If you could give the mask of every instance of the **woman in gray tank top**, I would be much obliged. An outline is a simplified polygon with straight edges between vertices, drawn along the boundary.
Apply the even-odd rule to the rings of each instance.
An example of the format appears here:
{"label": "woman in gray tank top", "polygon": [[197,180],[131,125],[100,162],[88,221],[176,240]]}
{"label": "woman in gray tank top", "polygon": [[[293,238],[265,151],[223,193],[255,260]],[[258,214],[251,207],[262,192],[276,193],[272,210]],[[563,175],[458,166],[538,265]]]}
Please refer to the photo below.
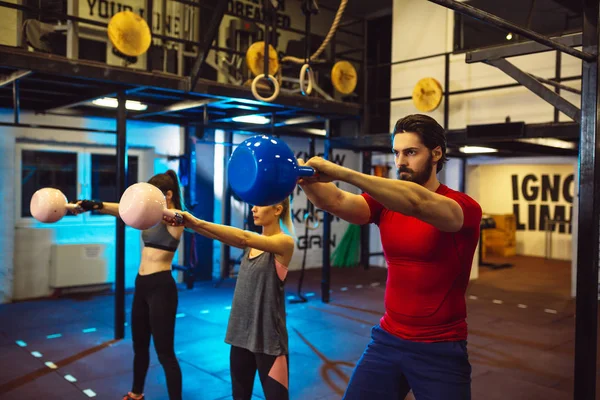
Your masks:
{"label": "woman in gray tank top", "polygon": [[[253,222],[262,228],[262,234],[200,220],[187,212],[183,213],[183,225],[205,236],[244,250],[236,285],[229,319],[225,342],[231,345],[230,358],[230,370],[234,400],[250,400],[257,370],[267,400],[285,400],[289,399],[288,384],[288,374],[289,359],[284,287],[287,273],[287,267],[292,257],[295,246],[294,230],[291,218],[290,202],[288,198],[281,203],[270,206],[252,206]],[[176,223],[171,219],[165,218],[171,225]],[[286,227],[287,233],[281,228]]]}

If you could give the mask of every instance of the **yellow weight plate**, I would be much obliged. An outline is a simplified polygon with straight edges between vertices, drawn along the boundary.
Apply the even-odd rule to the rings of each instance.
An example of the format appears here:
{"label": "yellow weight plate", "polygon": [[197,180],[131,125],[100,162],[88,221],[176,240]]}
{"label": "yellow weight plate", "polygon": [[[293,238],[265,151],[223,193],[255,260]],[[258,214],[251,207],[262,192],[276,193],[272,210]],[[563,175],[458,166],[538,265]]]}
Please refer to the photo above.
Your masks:
{"label": "yellow weight plate", "polygon": [[149,27],[144,19],[138,15],[130,11],[121,11],[114,15],[109,22],[107,31],[109,40],[118,51],[128,56],[136,57],[145,53],[148,49],[151,43],[151,39],[152,35]]}
{"label": "yellow weight plate", "polygon": [[[264,56],[265,42],[256,42],[249,47],[246,54],[246,62],[247,66],[254,76],[256,76],[264,73]],[[273,46],[269,44],[269,75],[275,75],[279,68],[279,61],[277,52]]]}
{"label": "yellow weight plate", "polygon": [[417,109],[422,112],[430,112],[436,109],[440,105],[443,95],[442,85],[435,79],[430,77],[426,77],[418,81],[413,90],[412,96],[413,102]]}
{"label": "yellow weight plate", "polygon": [[331,81],[335,89],[339,92],[346,95],[352,93],[356,87],[357,83],[357,73],[355,68],[350,62],[346,61],[339,61],[334,64],[331,73]]}

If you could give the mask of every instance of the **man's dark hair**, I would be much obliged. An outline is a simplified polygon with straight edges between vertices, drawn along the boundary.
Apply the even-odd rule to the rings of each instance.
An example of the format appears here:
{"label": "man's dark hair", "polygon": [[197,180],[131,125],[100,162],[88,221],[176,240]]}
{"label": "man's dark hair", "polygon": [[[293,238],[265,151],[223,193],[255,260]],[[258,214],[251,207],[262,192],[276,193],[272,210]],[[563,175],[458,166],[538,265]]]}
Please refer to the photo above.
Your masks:
{"label": "man's dark hair", "polygon": [[446,135],[444,128],[440,125],[432,118],[426,115],[420,114],[413,114],[400,119],[396,122],[391,136],[392,144],[396,134],[406,132],[414,133],[418,135],[424,145],[430,150],[440,146],[442,150],[442,156],[437,163],[437,171],[439,174],[447,160],[446,154],[447,150]]}

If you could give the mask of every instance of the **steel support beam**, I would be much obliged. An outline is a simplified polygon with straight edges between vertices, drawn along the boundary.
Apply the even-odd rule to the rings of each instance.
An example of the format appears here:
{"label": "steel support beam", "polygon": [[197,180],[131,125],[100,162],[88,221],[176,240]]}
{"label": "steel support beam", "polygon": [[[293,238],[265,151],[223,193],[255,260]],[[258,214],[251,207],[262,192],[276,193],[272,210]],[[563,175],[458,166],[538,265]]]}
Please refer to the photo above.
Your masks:
{"label": "steel support beam", "polygon": [[186,79],[168,74],[155,74],[124,67],[107,65],[85,60],[71,60],[67,58],[45,53],[31,52],[18,48],[6,46],[0,46],[0,58],[2,65],[20,69],[26,69],[46,74],[69,78],[75,80],[94,81],[98,83],[121,84],[128,86],[143,86],[155,88],[163,88],[182,92],[187,86]]}
{"label": "steel support beam", "polygon": [[365,18],[363,21],[363,62],[361,66],[361,74],[363,82],[362,93],[362,116],[363,122],[361,127],[361,131],[362,135],[366,135],[369,133],[370,125],[370,110],[368,98],[368,83],[369,79],[368,58],[368,22]]}
{"label": "steel support beam", "polygon": [[[35,72],[62,77],[66,77],[75,82],[88,84],[92,81],[99,85],[105,84],[126,87],[127,93],[131,93],[140,87],[158,94],[163,93],[169,95],[197,97],[189,93],[189,77],[181,77],[170,74],[153,73],[116,66],[101,65],[95,62],[83,60],[69,60],[63,57],[42,53],[35,53],[12,47],[0,46],[0,58],[3,66],[7,66],[17,69],[30,69]],[[333,118],[337,115],[360,117],[362,108],[359,104],[336,101],[328,101],[320,98],[291,95],[282,92],[278,97],[276,103],[266,103],[257,101],[253,96],[249,88],[215,82],[204,79],[198,79],[195,90],[196,94],[217,99],[246,102],[250,101],[260,106],[284,108],[294,108],[313,112]],[[146,93],[150,99],[152,94]]]}
{"label": "steel support beam", "polygon": [[[562,89],[566,91],[580,95],[582,94],[581,90],[570,87],[566,85],[564,85],[554,80],[547,79],[543,78],[530,74],[529,75],[531,76],[535,79],[542,83],[544,83],[553,86],[558,89]],[[559,93],[555,91],[555,94],[556,92],[559,96]],[[556,53],[559,54],[561,53]]]}
{"label": "steel support beam", "polygon": [[[370,269],[370,224],[365,224],[360,226],[360,263],[364,269]],[[362,154],[362,173],[369,175],[371,175],[372,165],[372,152],[368,151],[364,151]]]}
{"label": "steel support beam", "polygon": [[445,130],[449,130],[450,106],[450,54],[446,54],[444,58],[445,67],[444,86],[444,115],[443,126]]}
{"label": "steel support beam", "polygon": [[[555,55],[555,76],[554,81],[556,82],[560,81],[562,73],[562,53],[560,52],[556,52]],[[554,107],[554,123],[558,123],[560,119],[560,114],[558,109]],[[561,94],[560,87],[555,86],[555,92],[559,95]]]}
{"label": "steel support beam", "polygon": [[[150,29],[150,31],[153,35],[153,26],[154,28],[153,19],[153,14],[154,16],[153,7],[153,0],[146,0],[146,12],[145,19]],[[146,70],[151,73],[153,69],[152,61],[152,57],[154,52],[153,40],[151,40],[150,45],[146,53]]]}
{"label": "steel support beam", "polygon": [[[332,217],[330,213],[323,211],[323,222],[322,261],[322,269],[321,294],[322,302],[326,303],[330,302],[331,263],[331,227]],[[331,135],[331,124],[329,120],[325,120],[325,125],[326,135],[324,143],[324,158],[329,161],[332,157],[332,148],[330,139]]]}
{"label": "steel support beam", "polygon": [[[70,20],[67,21],[66,54],[67,58],[72,59],[79,59],[79,22]],[[79,17],[79,0],[67,0],[67,14],[72,16]]]}
{"label": "steel support beam", "polygon": [[99,90],[95,91],[91,93],[87,93],[83,96],[76,98],[66,98],[64,102],[58,104],[54,104],[52,108],[46,109],[42,112],[49,113],[65,110],[66,109],[75,107],[89,103],[97,99],[105,97],[115,97],[116,93],[122,89],[114,87],[109,87]]}
{"label": "steel support beam", "polygon": [[[466,53],[466,62],[471,63],[480,62],[504,58],[538,53],[555,50],[554,48],[541,44],[535,41],[530,41],[508,45],[497,46],[479,50],[472,51]],[[567,47],[577,47],[582,45],[582,33],[578,33],[553,38],[550,39]]]}
{"label": "steel support beam", "polygon": [[[223,170],[222,195],[221,202],[221,224],[228,226],[231,226],[231,200],[232,192],[228,180],[228,163],[232,153],[232,149],[233,135],[231,131],[225,131],[224,145]],[[222,281],[230,277],[231,255],[230,246],[225,243],[221,243],[220,250],[220,277]]]}
{"label": "steel support beam", "polygon": [[571,118],[577,122],[581,122],[581,110],[574,105],[555,93],[555,92],[549,89],[529,74],[522,71],[505,59],[498,59],[496,60],[487,61],[487,63],[498,68],[547,102],[554,106]]}
{"label": "steel support beam", "polygon": [[20,87],[19,82],[20,81],[16,80],[13,83],[13,105],[14,123],[19,125],[20,121]]}
{"label": "steel support beam", "polygon": [[471,17],[509,32],[515,33],[557,50],[561,51],[583,60],[594,60],[596,55],[587,51],[579,51],[531,30],[516,25],[506,20],[464,3],[453,0],[427,0],[433,3],[446,7],[460,13]]}
{"label": "steel support beam", "polygon": [[[333,148],[344,149],[355,151],[380,151],[388,153],[391,145],[390,133],[381,133],[355,137],[338,137],[331,139]],[[572,122],[564,123],[547,123],[526,125],[523,138],[545,138],[576,139],[580,137],[579,124]],[[467,144],[472,145],[488,144],[496,142],[509,141],[514,141],[515,137],[500,138],[496,137],[490,138],[478,138],[480,139],[467,138],[466,130],[451,130],[447,132],[448,142],[448,146],[459,146]]]}
{"label": "steel support beam", "polygon": [[[600,136],[598,128],[600,121],[600,103],[598,73],[599,63],[597,59],[582,62],[582,109],[581,134],[579,150],[579,177],[577,235],[576,307],[575,330],[574,395],[575,400],[592,400],[596,398],[597,345],[598,323],[598,270],[600,234]],[[583,0],[583,51],[597,54],[599,42],[599,0]]]}
{"label": "steel support beam", "polygon": [[220,24],[227,9],[228,0],[219,0],[213,12],[213,15],[207,29],[202,36],[203,40],[198,49],[198,54],[191,71],[190,76],[190,84],[189,91],[195,91],[196,84],[201,74],[211,47],[212,43],[217,36]]}
{"label": "steel support beam", "polygon": [[103,133],[114,134],[117,132],[114,130],[107,130],[97,129],[78,127],[71,127],[55,125],[46,125],[30,124],[18,123],[4,122],[0,122],[0,127],[5,126],[9,127],[28,128],[55,130],[70,131],[82,132]]}
{"label": "steel support beam", "polygon": [[[116,267],[115,276],[115,301],[114,305],[115,309],[115,324],[114,329],[115,339],[120,339],[124,338],[125,319],[125,224],[121,218],[117,218],[116,225],[116,240],[115,263]],[[116,160],[117,177],[116,181],[117,185],[117,194],[119,199],[124,192],[127,186],[127,147],[126,124],[127,113],[125,105],[126,103],[125,93],[121,92],[117,96],[118,101],[117,116],[117,137]]]}
{"label": "steel support beam", "polygon": [[167,114],[176,112],[188,110],[204,106],[211,103],[224,102],[224,99],[212,98],[203,98],[205,99],[193,100],[187,100],[175,103],[168,106],[153,110],[141,112],[133,116],[133,118],[138,119],[146,118],[152,116]]}
{"label": "steel support beam", "polygon": [[0,77],[0,87],[2,87],[18,80],[21,78],[25,77],[32,73],[32,71],[28,70],[20,70],[6,76]]}

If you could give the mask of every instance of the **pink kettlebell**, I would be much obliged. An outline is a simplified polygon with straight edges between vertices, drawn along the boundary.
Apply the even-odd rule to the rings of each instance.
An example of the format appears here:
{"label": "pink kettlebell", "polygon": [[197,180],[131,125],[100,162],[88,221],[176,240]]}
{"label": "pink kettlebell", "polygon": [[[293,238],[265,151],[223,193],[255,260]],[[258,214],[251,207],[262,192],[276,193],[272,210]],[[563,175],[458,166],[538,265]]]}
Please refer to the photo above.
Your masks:
{"label": "pink kettlebell", "polygon": [[40,222],[49,223],[57,222],[65,216],[68,210],[77,208],[77,204],[69,204],[65,195],[60,190],[53,188],[43,188],[36,191],[33,195],[30,201],[30,211],[33,217]]}
{"label": "pink kettlebell", "polygon": [[167,208],[167,204],[165,196],[156,186],[144,182],[140,182],[132,185],[125,190],[119,202],[119,213],[125,224],[134,228],[141,230],[149,229],[162,221],[163,216],[176,217],[181,218],[180,214]]}

